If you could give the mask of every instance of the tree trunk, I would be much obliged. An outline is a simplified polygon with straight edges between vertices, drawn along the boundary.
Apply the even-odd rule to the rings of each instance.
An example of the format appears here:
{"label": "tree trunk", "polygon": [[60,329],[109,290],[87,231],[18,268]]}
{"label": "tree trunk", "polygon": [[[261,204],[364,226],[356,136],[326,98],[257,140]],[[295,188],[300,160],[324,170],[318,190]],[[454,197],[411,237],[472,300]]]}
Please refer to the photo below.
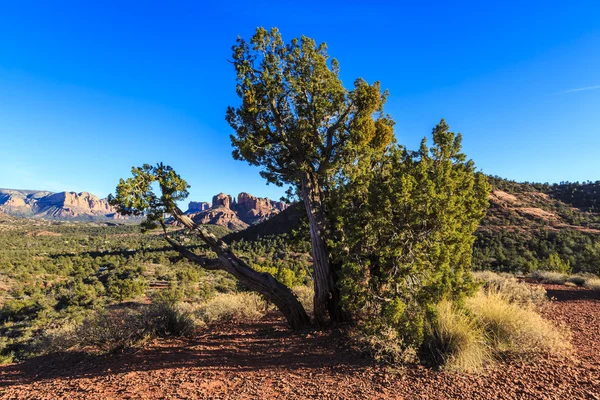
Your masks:
{"label": "tree trunk", "polygon": [[327,324],[327,311],[332,322],[344,322],[346,318],[341,307],[339,290],[336,285],[336,275],[331,263],[328,250],[322,234],[324,220],[321,209],[320,198],[316,192],[309,176],[306,176],[301,179],[301,194],[306,211],[309,223],[314,274],[314,315],[316,323],[321,326]]}
{"label": "tree trunk", "polygon": [[216,237],[201,226],[195,223],[178,209],[172,211],[173,217],[187,229],[198,234],[217,255],[217,259],[208,262],[205,258],[190,251],[166,235],[167,240],[178,252],[191,261],[206,269],[213,270],[223,270],[231,274],[251,290],[262,294],[282,312],[291,328],[295,330],[307,329],[310,325],[310,319],[295,294],[286,286],[279,282],[270,273],[261,273],[253,269],[231,251],[226,243]]}

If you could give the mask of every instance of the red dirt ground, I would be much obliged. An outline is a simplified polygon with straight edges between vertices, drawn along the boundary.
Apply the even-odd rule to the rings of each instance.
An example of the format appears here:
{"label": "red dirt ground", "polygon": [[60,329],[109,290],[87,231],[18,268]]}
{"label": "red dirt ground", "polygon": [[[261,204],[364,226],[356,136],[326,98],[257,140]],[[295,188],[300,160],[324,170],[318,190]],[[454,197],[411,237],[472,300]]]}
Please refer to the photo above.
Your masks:
{"label": "red dirt ground", "polygon": [[368,359],[343,345],[338,332],[332,331],[299,335],[287,333],[281,320],[272,318],[254,323],[243,323],[216,326],[191,339],[159,340],[134,353],[108,356],[95,356],[68,353],[32,359],[24,363],[0,367],[0,399],[171,399],[180,398],[243,399],[266,398],[299,399],[310,398],[329,399],[600,399],[600,298],[598,294],[581,288],[547,285],[548,294],[555,299],[542,310],[547,318],[570,325],[575,350],[572,359],[543,358],[533,363],[527,363],[516,360],[508,361],[484,376],[446,374],[418,366],[395,370],[371,363]]}

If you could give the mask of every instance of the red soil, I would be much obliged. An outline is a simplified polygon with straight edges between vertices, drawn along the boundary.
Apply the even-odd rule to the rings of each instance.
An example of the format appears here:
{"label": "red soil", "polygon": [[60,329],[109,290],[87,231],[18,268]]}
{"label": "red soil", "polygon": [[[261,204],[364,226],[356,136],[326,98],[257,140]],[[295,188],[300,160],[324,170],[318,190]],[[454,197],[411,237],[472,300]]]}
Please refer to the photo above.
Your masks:
{"label": "red soil", "polygon": [[600,296],[586,289],[547,285],[549,296],[556,298],[541,311],[547,318],[568,324],[573,334],[574,353],[571,359],[544,357],[536,362],[508,361],[485,375],[456,375],[437,372],[418,365],[395,370],[371,363],[368,359],[343,345],[338,331],[319,332],[301,335],[288,333],[280,319],[271,318],[255,323],[241,323],[215,326],[191,339],[159,340],[134,353],[108,356],[94,356],[68,353],[32,359],[22,364],[0,367],[0,399],[148,399],[181,398],[248,399],[252,398],[389,399],[600,399]]}

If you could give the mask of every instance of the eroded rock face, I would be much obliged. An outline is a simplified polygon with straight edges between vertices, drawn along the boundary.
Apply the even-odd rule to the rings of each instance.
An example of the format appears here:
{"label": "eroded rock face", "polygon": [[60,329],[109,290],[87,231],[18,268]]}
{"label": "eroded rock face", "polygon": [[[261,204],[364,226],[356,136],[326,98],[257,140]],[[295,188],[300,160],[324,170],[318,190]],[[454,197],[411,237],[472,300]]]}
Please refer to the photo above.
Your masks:
{"label": "eroded rock face", "polygon": [[246,192],[241,192],[238,196],[236,204],[232,208],[237,212],[240,219],[249,224],[257,223],[265,220],[275,215],[286,208],[286,204],[281,202],[273,201],[267,198],[258,198]]}
{"label": "eroded rock face", "polygon": [[272,201],[267,198],[259,198],[245,192],[241,192],[236,199],[231,196],[224,193],[220,193],[214,196],[212,200],[212,207],[209,203],[203,202],[190,202],[188,211],[186,212],[195,222],[205,224],[214,224],[224,226],[236,230],[244,229],[250,225],[261,222],[273,216],[286,209],[288,205],[285,203],[277,201]]}
{"label": "eroded rock face", "polygon": [[37,206],[41,209],[52,207],[57,207],[65,209],[76,210],[83,212],[81,213],[104,214],[114,213],[115,211],[108,203],[106,200],[102,200],[95,196],[87,192],[76,193],[74,192],[62,192],[43,197],[37,201]]}
{"label": "eroded rock face", "polygon": [[190,215],[193,221],[200,224],[211,224],[223,226],[233,230],[241,230],[246,228],[249,225],[239,219],[236,213],[230,209],[219,205],[218,207]]}
{"label": "eroded rock face", "polygon": [[232,202],[232,198],[231,196],[224,193],[220,193],[214,196],[213,195],[212,204],[212,208],[222,207],[226,208],[230,208],[230,206]]}

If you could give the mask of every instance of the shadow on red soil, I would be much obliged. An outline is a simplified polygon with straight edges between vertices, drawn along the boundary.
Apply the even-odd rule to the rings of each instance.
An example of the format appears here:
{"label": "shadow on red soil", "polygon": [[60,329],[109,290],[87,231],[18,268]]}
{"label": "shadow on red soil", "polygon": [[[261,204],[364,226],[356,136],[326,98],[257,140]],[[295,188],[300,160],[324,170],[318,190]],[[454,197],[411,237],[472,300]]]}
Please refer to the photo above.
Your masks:
{"label": "shadow on red soil", "polygon": [[600,300],[600,292],[596,291],[589,290],[582,287],[571,287],[559,285],[546,285],[547,296],[554,301],[575,301]]}

